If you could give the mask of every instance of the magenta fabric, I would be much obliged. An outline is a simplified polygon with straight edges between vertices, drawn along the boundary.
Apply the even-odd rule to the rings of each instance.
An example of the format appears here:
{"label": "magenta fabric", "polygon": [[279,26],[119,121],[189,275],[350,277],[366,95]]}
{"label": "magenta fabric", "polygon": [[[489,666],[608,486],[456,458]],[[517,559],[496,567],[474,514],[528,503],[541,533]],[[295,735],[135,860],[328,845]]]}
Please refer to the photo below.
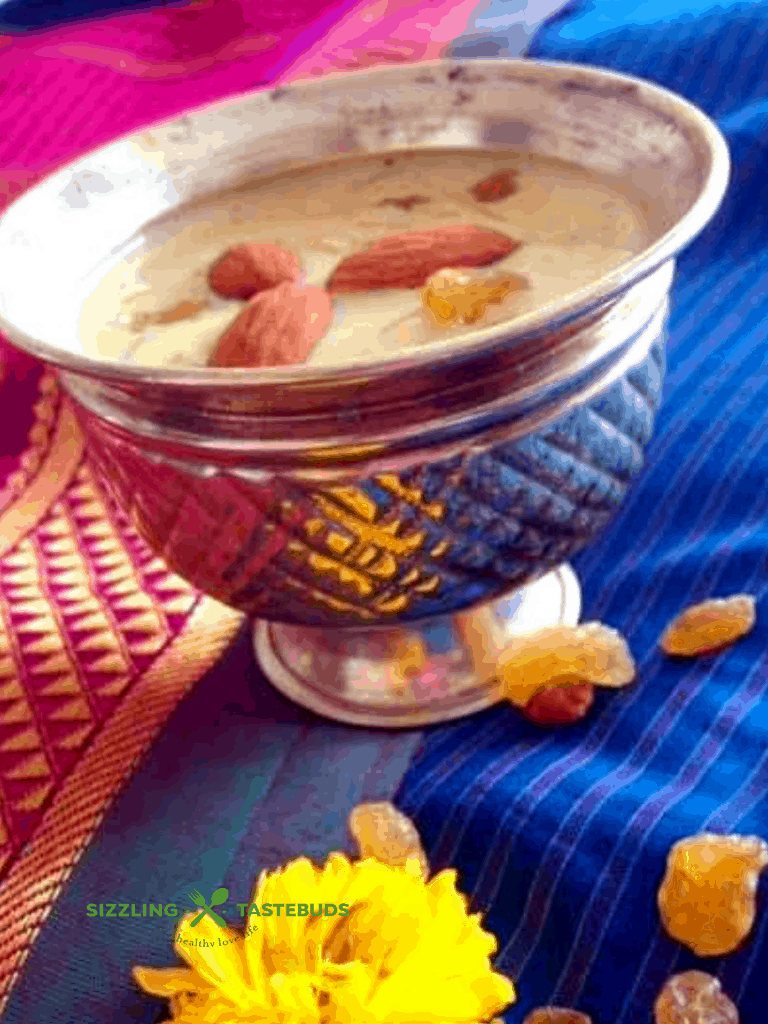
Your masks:
{"label": "magenta fabric", "polygon": [[39,32],[0,36],[0,209],[46,173],[75,157],[120,135],[220,97],[334,71],[377,64],[437,58],[466,27],[478,0],[432,0],[416,6],[407,0],[199,0],[188,5],[120,15]]}

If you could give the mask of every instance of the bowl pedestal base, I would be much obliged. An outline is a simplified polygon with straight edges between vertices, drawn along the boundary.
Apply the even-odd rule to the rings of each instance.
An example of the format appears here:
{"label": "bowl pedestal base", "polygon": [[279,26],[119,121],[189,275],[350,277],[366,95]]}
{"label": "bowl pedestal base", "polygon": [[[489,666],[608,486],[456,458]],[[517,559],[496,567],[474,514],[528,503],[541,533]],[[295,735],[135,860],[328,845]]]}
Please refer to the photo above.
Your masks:
{"label": "bowl pedestal base", "polygon": [[496,656],[513,636],[560,623],[576,626],[582,609],[579,582],[570,566],[563,565],[540,579],[491,602],[464,611],[408,625],[339,629],[315,628],[260,621],[255,624],[254,643],[259,664],[273,686],[296,703],[324,717],[348,724],[390,729],[417,727],[456,719],[490,707],[501,699],[501,691],[493,676]]}

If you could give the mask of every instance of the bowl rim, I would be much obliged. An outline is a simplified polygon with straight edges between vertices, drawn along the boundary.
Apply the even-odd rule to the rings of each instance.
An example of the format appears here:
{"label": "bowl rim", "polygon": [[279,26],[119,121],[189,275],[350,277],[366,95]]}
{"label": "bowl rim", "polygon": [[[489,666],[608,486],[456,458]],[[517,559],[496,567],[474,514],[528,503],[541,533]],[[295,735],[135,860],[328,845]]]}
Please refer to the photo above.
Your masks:
{"label": "bowl rim", "polygon": [[[528,313],[468,332],[448,345],[441,339],[420,347],[416,352],[364,363],[335,366],[298,365],[287,368],[239,368],[226,371],[205,367],[149,367],[77,354],[31,336],[6,319],[0,310],[0,326],[14,345],[46,363],[71,373],[119,385],[161,385],[198,390],[210,386],[219,390],[242,389],[252,385],[283,387],[292,384],[333,386],[335,382],[347,387],[357,379],[367,385],[400,372],[468,361],[497,345],[506,348],[555,333],[617,300],[627,288],[652,274],[700,233],[715,214],[729,186],[731,165],[727,142],[715,122],[695,104],[671,90],[643,78],[592,65],[551,60],[482,58],[465,60],[443,59],[338,72],[319,77],[292,81],[286,85],[242,91],[177,112],[175,116],[148,123],[82,152],[74,159],[57,167],[9,205],[0,217],[0,231],[6,212],[66,171],[124,141],[164,128],[183,118],[201,115],[252,100],[260,94],[276,100],[324,90],[330,83],[371,78],[385,86],[389,78],[406,74],[416,77],[428,71],[444,75],[448,81],[460,81],[463,69],[532,73],[534,69],[561,81],[580,80],[588,88],[633,86],[655,102],[643,104],[662,116],[672,114],[679,127],[693,131],[699,143],[703,143],[710,157],[697,200],[685,214],[649,246],[596,281]],[[383,146],[381,152],[397,150],[403,146]],[[330,161],[307,161],[307,166]]]}

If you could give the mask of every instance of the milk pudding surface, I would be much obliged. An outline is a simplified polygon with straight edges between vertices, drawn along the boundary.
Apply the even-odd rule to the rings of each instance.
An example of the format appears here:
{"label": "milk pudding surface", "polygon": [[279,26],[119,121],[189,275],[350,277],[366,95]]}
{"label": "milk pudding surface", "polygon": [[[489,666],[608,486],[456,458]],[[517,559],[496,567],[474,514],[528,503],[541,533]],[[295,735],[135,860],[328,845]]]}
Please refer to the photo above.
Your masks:
{"label": "milk pudding surface", "polygon": [[[436,341],[460,340],[469,330],[517,317],[586,286],[642,251],[651,242],[647,225],[619,182],[556,159],[527,153],[432,150],[382,154],[306,168],[246,184],[179,210],[144,230],[142,247],[104,276],[82,307],[79,336],[87,354],[150,367],[211,366],[220,339],[241,320],[250,302],[218,294],[210,285],[211,270],[228,250],[251,242],[280,247],[296,259],[298,288],[327,289],[332,301],[330,323],[305,360],[315,366],[332,366],[394,358]],[[421,287],[378,287],[347,291],[334,287],[334,278],[341,282],[350,258],[384,239],[393,239],[393,254],[409,246],[394,237],[463,226],[503,236],[516,244],[508,254],[479,270],[477,261],[434,276]]]}

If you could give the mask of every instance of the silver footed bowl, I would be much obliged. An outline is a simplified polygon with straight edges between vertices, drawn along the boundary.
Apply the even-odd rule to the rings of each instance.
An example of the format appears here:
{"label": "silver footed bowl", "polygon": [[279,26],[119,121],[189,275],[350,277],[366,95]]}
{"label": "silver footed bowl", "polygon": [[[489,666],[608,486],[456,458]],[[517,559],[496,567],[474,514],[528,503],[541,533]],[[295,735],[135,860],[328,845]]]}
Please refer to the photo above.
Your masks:
{"label": "silver footed bowl", "polygon": [[[578,585],[565,562],[601,534],[641,466],[663,386],[665,330],[676,255],[712,218],[728,184],[729,163],[725,142],[712,122],[689,102],[645,81],[594,68],[557,63],[492,60],[437,62],[341,74],[272,91],[249,93],[151,128],[152,149],[142,135],[121,139],[42,181],[0,219],[0,324],[15,344],[54,367],[86,431],[94,470],[139,531],[177,572],[203,591],[258,618],[256,647],[263,670],[278,688],[308,708],[342,721],[391,727],[416,725],[465,715],[500,699],[491,667],[493,656],[516,633],[559,621],[576,622],[580,611]],[[595,172],[625,175],[645,213],[654,239],[644,252],[580,291],[509,322],[478,328],[455,342],[431,344],[407,358],[334,368],[304,366],[267,370],[156,369],[91,358],[83,352],[77,329],[80,305],[106,271],[137,247],[145,227],[210,194],[261,175],[373,153],[440,148],[530,151],[570,161]],[[39,303],[36,283],[50,281],[46,304]]]}

